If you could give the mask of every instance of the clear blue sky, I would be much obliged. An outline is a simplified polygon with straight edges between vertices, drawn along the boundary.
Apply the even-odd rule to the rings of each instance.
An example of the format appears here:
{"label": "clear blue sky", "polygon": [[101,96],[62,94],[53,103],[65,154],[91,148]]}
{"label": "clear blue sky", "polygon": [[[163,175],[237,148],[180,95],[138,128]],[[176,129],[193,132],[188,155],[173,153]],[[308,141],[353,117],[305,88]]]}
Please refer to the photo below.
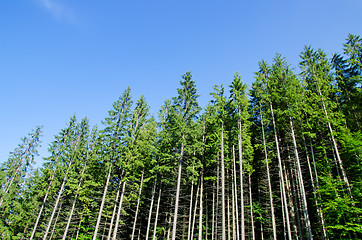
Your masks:
{"label": "clear blue sky", "polygon": [[299,54],[305,45],[323,49],[329,56],[334,52],[342,52],[342,45],[348,33],[362,35],[362,0],[274,0],[239,1],[163,0],[127,1],[121,0],[2,0],[0,7],[0,162],[7,160],[9,154],[26,134],[37,125],[44,125],[41,157],[48,157],[47,149],[55,134],[65,127],[71,115],[76,114],[79,119],[88,116],[91,124],[101,126],[101,120],[105,118],[113,103],[127,86],[131,87],[134,101],[143,93],[151,106],[151,111],[156,113],[166,99],[175,96],[181,75],[190,69],[198,88],[200,105],[205,106],[210,99],[209,95],[214,84],[230,85],[235,72],[240,72],[243,80],[250,85],[258,68],[258,62],[263,59],[270,63],[276,52],[280,53],[298,70]]}

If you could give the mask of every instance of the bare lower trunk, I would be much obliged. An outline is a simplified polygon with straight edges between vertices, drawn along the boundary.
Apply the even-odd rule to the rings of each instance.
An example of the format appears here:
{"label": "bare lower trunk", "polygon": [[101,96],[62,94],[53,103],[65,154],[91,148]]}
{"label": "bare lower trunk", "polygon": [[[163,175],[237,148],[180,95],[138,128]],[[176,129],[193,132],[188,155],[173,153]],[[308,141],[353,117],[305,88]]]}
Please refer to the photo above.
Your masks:
{"label": "bare lower trunk", "polygon": [[202,240],[202,234],[203,226],[202,222],[203,212],[203,169],[201,170],[200,181],[200,198],[199,215],[199,229],[198,240]]}
{"label": "bare lower trunk", "polygon": [[77,229],[75,240],[76,238],[77,240],[79,235],[81,223],[82,221],[82,217],[83,217],[81,214],[79,222]]}
{"label": "bare lower trunk", "polygon": [[271,180],[269,167],[269,163],[266,145],[265,134],[263,121],[263,117],[261,109],[260,108],[261,122],[262,129],[263,143],[264,147],[265,157],[267,172],[268,184],[269,194],[269,198],[271,211],[272,221],[273,235],[273,239],[276,240],[277,238],[276,228],[276,224],[274,210],[273,197],[271,184]]}
{"label": "bare lower trunk", "polygon": [[297,170],[299,182],[299,187],[301,192],[302,198],[302,204],[303,212],[306,224],[306,228],[308,236],[308,239],[312,239],[313,238],[312,235],[311,227],[308,210],[306,196],[303,179],[301,167],[299,157],[298,150],[295,137],[293,123],[291,116],[290,118],[290,122],[292,134],[293,141],[295,154],[297,166]]}
{"label": "bare lower trunk", "polygon": [[[235,218],[236,220],[235,207],[235,193],[234,188],[235,190],[234,180],[235,182],[234,175],[234,169],[232,170],[231,179],[231,194],[232,198],[231,203],[232,214],[231,212],[232,222],[232,239],[237,239],[236,234],[236,223]],[[234,145],[233,147],[233,154],[234,152]],[[235,160],[235,157],[232,159]]]}
{"label": "bare lower trunk", "polygon": [[[154,224],[153,235],[153,240],[156,240],[156,232],[158,219],[159,211],[161,197],[162,183],[159,189],[158,198],[156,212],[155,220]],[[146,240],[148,240],[147,238]]]}
{"label": "bare lower trunk", "polygon": [[109,170],[104,191],[100,208],[98,215],[97,221],[95,229],[93,236],[93,240],[96,240],[99,226],[101,218],[104,205],[107,191],[111,174],[112,164],[109,168]]}
{"label": "bare lower trunk", "polygon": [[330,134],[331,138],[334,148],[335,152],[339,165],[339,167],[342,173],[343,179],[347,187],[348,193],[352,199],[353,197],[351,191],[350,184],[343,166],[342,160],[340,157],[340,156],[336,140],[335,139],[334,134],[329,118],[325,103],[319,86],[316,82],[316,86],[319,94],[322,100],[322,106],[327,120],[327,124]]}
{"label": "bare lower trunk", "polygon": [[198,203],[198,201],[200,188],[198,185],[196,195],[193,216],[192,225],[191,234],[191,238],[189,239],[193,239],[194,231],[196,220],[196,214]]}
{"label": "bare lower trunk", "polygon": [[248,176],[249,182],[249,191],[250,207],[251,211],[250,213],[252,229],[252,239],[255,240],[255,234],[254,225],[253,210],[253,206],[252,193],[251,189],[252,191],[251,184],[251,176],[249,172]]}
{"label": "bare lower trunk", "polygon": [[64,231],[63,238],[61,239],[65,240],[67,236],[67,234],[70,224],[74,211],[78,195],[78,191],[80,188],[82,183],[83,177],[84,172],[86,167],[86,165],[85,163],[81,173],[81,178],[79,182],[76,194],[74,198],[72,206],[68,219],[66,227]]}
{"label": "bare lower trunk", "polygon": [[44,197],[43,202],[38,214],[33,230],[31,235],[30,240],[32,240],[35,234],[40,218],[46,202],[47,200],[48,195],[51,188],[52,181],[55,175],[56,169],[55,167],[52,177],[51,175],[51,177],[46,193]]}
{"label": "bare lower trunk", "polygon": [[[212,224],[211,235],[211,239],[214,240],[215,238],[215,182],[213,182],[213,186],[212,197],[213,197],[212,202]],[[218,178],[218,173],[217,176]]]}
{"label": "bare lower trunk", "polygon": [[[323,211],[322,210],[322,205],[321,207],[318,203],[317,207],[319,214],[321,223],[322,233],[322,239],[328,239],[328,237],[324,221]],[[314,170],[316,182],[316,189],[320,190],[319,189],[319,185],[318,174],[316,165],[315,161],[314,152],[313,146],[311,138],[309,140],[312,157],[312,159]],[[321,199],[320,193],[318,193],[318,199]]]}
{"label": "bare lower trunk", "polygon": [[222,201],[221,199],[222,207],[222,240],[226,240],[226,214],[225,210],[226,206],[225,201],[225,171],[224,152],[224,135],[223,126],[222,124],[221,135],[221,189]]}
{"label": "bare lower trunk", "polygon": [[134,235],[136,227],[138,213],[140,201],[142,189],[143,181],[144,174],[144,170],[143,170],[141,178],[141,182],[140,184],[138,197],[136,210],[135,214],[135,218],[133,226],[132,234],[131,239],[132,240],[134,239]]}
{"label": "bare lower trunk", "polygon": [[234,178],[234,190],[235,202],[235,206],[236,224],[236,239],[238,240],[240,239],[239,224],[239,220],[238,205],[237,188],[237,179],[236,170],[235,149],[233,145],[233,160]]}
{"label": "bare lower trunk", "polygon": [[155,188],[156,188],[157,176],[154,181],[154,185],[153,187],[151,200],[149,212],[148,219],[146,234],[146,235],[145,239],[148,240],[150,228],[151,223],[152,211],[154,202]]}
{"label": "bare lower trunk", "polygon": [[112,239],[115,240],[116,240],[118,229],[119,222],[122,206],[124,194],[125,190],[126,182],[125,180],[122,185],[122,190],[119,204],[118,209],[115,225],[115,226]]}
{"label": "bare lower trunk", "polygon": [[[191,183],[191,191],[190,198],[189,213],[189,218],[188,231],[188,235],[187,239],[190,240],[191,234],[192,214],[193,198],[194,185],[195,184]],[[194,170],[194,165],[193,168],[192,170]]]}
{"label": "bare lower trunk", "polygon": [[180,190],[181,180],[182,164],[183,158],[183,154],[184,146],[182,142],[181,149],[180,159],[179,161],[178,172],[177,187],[176,192],[175,207],[173,224],[172,233],[172,240],[174,240],[176,239],[177,223],[179,200]]}
{"label": "bare lower trunk", "polygon": [[285,216],[287,230],[288,238],[290,240],[292,239],[290,226],[289,221],[289,215],[288,210],[287,199],[285,190],[285,186],[283,172],[281,158],[280,154],[279,145],[276,128],[275,123],[273,108],[271,103],[270,102],[270,106],[273,124],[275,139],[276,147],[277,151],[277,155],[279,164],[279,173],[281,182],[282,196],[282,201],[284,202]]}
{"label": "bare lower trunk", "polygon": [[51,234],[49,239],[52,239],[53,235],[54,235],[55,229],[59,215],[61,211],[62,207],[62,202],[59,207],[59,209],[54,223]]}
{"label": "bare lower trunk", "polygon": [[121,189],[122,180],[120,180],[118,184],[117,192],[116,195],[115,199],[114,206],[113,210],[110,224],[108,232],[107,240],[110,240],[112,235],[112,231],[113,227],[114,219],[116,215],[117,208],[117,204],[119,200],[119,196]]}
{"label": "bare lower trunk", "polygon": [[240,164],[239,162],[240,171],[239,169],[240,179],[240,198],[241,224],[241,240],[245,240],[245,220],[244,201],[244,195],[243,184],[244,186],[243,179],[243,160],[242,141],[242,132],[241,121],[239,118],[238,122],[239,128],[238,140],[239,154],[239,158]]}
{"label": "bare lower trunk", "polygon": [[68,166],[67,170],[63,179],[63,181],[56,200],[51,216],[48,223],[46,231],[43,238],[44,240],[46,239],[50,229],[51,224],[58,206],[60,199],[64,190],[65,185],[68,173],[72,164],[72,162],[71,160]]}

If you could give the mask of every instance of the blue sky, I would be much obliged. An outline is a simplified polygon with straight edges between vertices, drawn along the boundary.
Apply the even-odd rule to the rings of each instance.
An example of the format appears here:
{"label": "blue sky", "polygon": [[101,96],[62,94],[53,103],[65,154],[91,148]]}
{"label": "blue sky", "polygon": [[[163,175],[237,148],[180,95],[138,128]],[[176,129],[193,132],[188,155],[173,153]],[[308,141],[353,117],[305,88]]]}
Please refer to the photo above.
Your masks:
{"label": "blue sky", "polygon": [[190,70],[198,88],[200,106],[205,106],[210,98],[209,94],[214,84],[230,85],[235,72],[240,72],[244,81],[250,85],[258,68],[258,62],[263,59],[270,63],[277,52],[281,53],[298,72],[299,54],[305,45],[323,49],[329,56],[335,52],[342,52],[344,40],[348,33],[362,35],[362,0],[301,0],[291,1],[281,0],[231,1],[195,0],[191,1],[153,0],[142,1],[106,0],[18,0],[14,1],[0,1],[0,126],[0,163],[6,161],[10,152],[20,143],[20,139],[38,125],[44,125],[41,150],[36,162],[41,163],[41,157],[48,156],[47,147],[61,128],[65,127],[71,115],[76,114],[78,119],[88,116],[91,124],[101,126],[101,121],[127,86],[131,87],[134,101],[144,93],[153,113],[157,112],[165,99],[176,96],[182,74]]}

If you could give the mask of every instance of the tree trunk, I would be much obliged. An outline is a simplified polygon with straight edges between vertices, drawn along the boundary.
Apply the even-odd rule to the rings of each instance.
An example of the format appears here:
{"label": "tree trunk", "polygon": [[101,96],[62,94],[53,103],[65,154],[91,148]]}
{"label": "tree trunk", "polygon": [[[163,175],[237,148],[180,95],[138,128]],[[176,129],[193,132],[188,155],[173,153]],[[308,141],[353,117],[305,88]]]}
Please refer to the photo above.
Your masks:
{"label": "tree trunk", "polygon": [[199,215],[199,229],[198,240],[202,240],[202,233],[203,227],[202,223],[203,213],[203,180],[203,167],[200,174],[200,198]]}
{"label": "tree trunk", "polygon": [[74,211],[78,195],[78,192],[81,186],[83,178],[83,175],[85,171],[86,167],[86,163],[85,163],[81,173],[81,178],[80,178],[76,194],[74,198],[70,214],[69,215],[66,227],[64,231],[63,238],[61,239],[65,240],[67,235],[67,234],[70,224]]}
{"label": "tree trunk", "polygon": [[[190,199],[189,214],[189,218],[188,231],[188,235],[187,239],[190,240],[191,235],[191,231],[192,217],[192,211],[193,201],[193,197],[194,185],[192,181],[191,184],[191,190]],[[194,165],[192,169],[193,171],[194,169]]]}
{"label": "tree trunk", "polygon": [[275,123],[274,114],[272,105],[270,102],[270,106],[271,112],[273,125],[275,138],[277,153],[278,160],[279,164],[279,171],[281,183],[282,197],[282,201],[284,201],[285,216],[286,224],[287,228],[288,238],[290,240],[292,239],[290,226],[289,221],[289,215],[288,211],[287,200],[285,190],[285,186],[283,172],[281,158],[280,154],[278,138]]}
{"label": "tree trunk", "polygon": [[[213,182],[213,189],[212,194],[213,198],[212,201],[212,227],[211,240],[214,240],[215,238],[215,182]],[[218,177],[218,170],[217,172],[217,179]]]}
{"label": "tree trunk", "polygon": [[[158,198],[156,212],[155,220],[154,224],[153,235],[153,240],[156,240],[156,232],[158,219],[159,211],[161,197],[162,183],[160,185],[158,196]],[[148,240],[147,238],[146,240]]]}
{"label": "tree trunk", "polygon": [[134,235],[136,227],[138,213],[140,201],[142,189],[143,181],[144,173],[144,169],[142,172],[140,187],[139,188],[139,192],[138,197],[136,210],[135,214],[135,218],[133,226],[132,234],[131,239],[132,240],[134,239]]}
{"label": "tree trunk", "polygon": [[239,220],[238,205],[237,188],[236,165],[235,152],[235,148],[233,144],[233,160],[234,178],[234,188],[235,204],[236,222],[236,239],[238,240],[240,239],[239,224]]}
{"label": "tree trunk", "polygon": [[221,183],[222,207],[222,240],[226,240],[226,219],[225,206],[226,208],[225,199],[225,171],[224,152],[224,127],[222,123],[221,130]]}
{"label": "tree trunk", "polygon": [[43,202],[38,214],[33,230],[31,235],[30,240],[32,240],[35,234],[40,218],[46,202],[47,200],[48,195],[51,188],[52,181],[55,175],[56,169],[57,168],[55,168],[50,180],[46,193],[44,197]]}
{"label": "tree trunk", "polygon": [[64,190],[65,185],[68,173],[72,164],[72,161],[70,161],[70,162],[67,169],[64,177],[63,180],[61,187],[58,193],[58,194],[53,210],[49,221],[48,224],[46,231],[43,238],[44,240],[46,239],[50,229],[51,224],[59,203],[61,197]]}
{"label": "tree trunk", "polygon": [[[235,189],[234,180],[235,182],[234,175],[234,168],[232,168],[231,179],[231,195],[232,197],[231,204],[232,202],[231,207],[232,211],[231,215],[232,219],[232,239],[237,239],[236,234],[236,223],[235,218],[236,220],[235,207],[235,194],[234,187]],[[234,145],[233,147],[233,154],[234,152]],[[233,160],[235,160],[235,156],[233,155],[234,156]]]}
{"label": "tree trunk", "polygon": [[231,221],[230,204],[230,195],[229,182],[230,184],[229,175],[229,171],[227,171],[227,179],[226,177],[227,183],[227,191],[228,189],[227,194],[227,229],[228,239],[230,240],[231,238],[231,228],[230,230],[231,225]]}
{"label": "tree trunk", "polygon": [[[322,208],[323,207],[318,204],[317,207],[319,213],[322,231],[322,239],[328,239],[328,236],[327,231],[325,225],[323,213]],[[316,189],[320,190],[319,189],[319,182],[317,169],[315,161],[314,153],[314,149],[313,147],[311,137],[309,140],[311,150],[312,158],[314,170],[316,182]],[[318,199],[321,199],[320,193],[318,193]]]}
{"label": "tree trunk", "polygon": [[240,163],[239,164],[240,168],[239,172],[240,176],[240,204],[241,210],[240,208],[241,214],[241,240],[245,240],[245,219],[244,202],[243,175],[243,160],[242,141],[242,132],[241,121],[242,120],[238,119],[238,124],[239,130],[238,139],[239,155],[239,159]]}
{"label": "tree trunk", "polygon": [[115,226],[113,234],[113,240],[116,240],[116,238],[118,230],[119,220],[121,212],[121,211],[123,200],[125,190],[126,182],[125,180],[122,185],[122,189],[119,205],[116,219]]}
{"label": "tree trunk", "polygon": [[116,215],[117,208],[117,204],[119,200],[119,195],[121,187],[122,180],[120,180],[118,184],[117,192],[116,195],[115,199],[114,206],[113,210],[110,224],[108,232],[107,240],[110,240],[112,235],[112,231],[114,219]]}
{"label": "tree trunk", "polygon": [[[177,218],[179,202],[180,189],[181,183],[181,179],[182,165],[183,157],[184,145],[182,142],[181,149],[180,159],[179,161],[178,172],[177,187],[176,192],[175,207],[173,224],[172,235],[172,240],[174,240],[176,239],[177,223]],[[183,138],[184,140],[184,136],[183,134]]]}
{"label": "tree trunk", "polygon": [[254,226],[253,209],[252,193],[251,184],[251,175],[249,172],[248,176],[249,182],[249,191],[250,207],[251,211],[250,213],[252,229],[252,239],[255,240],[255,233]]}
{"label": "tree trunk", "polygon": [[309,216],[307,203],[306,196],[303,179],[301,167],[299,157],[296,141],[293,125],[292,119],[290,116],[290,122],[292,134],[293,141],[295,154],[296,158],[297,168],[298,177],[299,181],[299,187],[301,192],[302,198],[302,202],[303,212],[306,224],[306,228],[308,236],[308,239],[312,239],[313,238],[312,235],[311,226]]}
{"label": "tree trunk", "polygon": [[9,190],[13,182],[13,181],[23,165],[23,162],[26,155],[29,151],[31,147],[31,143],[27,148],[25,152],[21,155],[23,156],[20,161],[20,163],[16,170],[15,169],[15,173],[12,176],[9,183],[8,183],[0,197],[1,197],[0,200],[0,208],[3,202],[3,196],[5,196]]}
{"label": "tree trunk", "polygon": [[196,213],[198,204],[198,200],[199,196],[200,187],[198,184],[196,195],[193,216],[192,225],[191,234],[191,238],[189,239],[193,239],[194,231],[196,220]]}
{"label": "tree trunk", "polygon": [[264,147],[265,157],[267,172],[268,183],[269,193],[269,197],[271,212],[272,220],[273,238],[275,240],[277,239],[276,226],[275,216],[274,209],[273,198],[271,180],[269,167],[269,163],[266,145],[265,134],[263,120],[262,110],[260,108],[261,123],[262,129],[263,143]]}
{"label": "tree trunk", "polygon": [[80,218],[79,223],[77,229],[76,235],[75,239],[78,239],[79,234],[80,230],[80,228],[82,220],[83,215],[81,215]]}
{"label": "tree trunk", "polygon": [[[62,202],[59,207],[59,209],[54,223],[51,234],[49,239],[51,240],[54,234],[56,225],[57,223],[58,218],[62,208]],[[46,239],[45,237],[44,240]]]}
{"label": "tree trunk", "polygon": [[105,187],[100,208],[98,215],[98,216],[95,229],[93,236],[93,240],[96,240],[99,226],[101,218],[104,205],[107,191],[111,174],[112,165],[110,165]]}
{"label": "tree trunk", "polygon": [[[287,163],[283,165],[283,171],[285,178],[286,191],[288,195],[289,204],[290,208],[291,221],[293,229],[293,233],[295,233],[295,237],[294,237],[296,240],[303,239],[301,228],[301,218],[299,214],[299,204],[297,191],[299,190],[295,188],[298,187],[294,180],[294,171],[295,167],[293,165],[286,167]],[[289,164],[292,164],[292,161],[290,157],[289,150],[289,146],[287,146],[287,148]],[[288,171],[289,169],[290,173]],[[295,209],[296,207],[297,211]]]}
{"label": "tree trunk", "polygon": [[154,181],[154,185],[153,187],[151,200],[149,212],[148,219],[146,234],[145,240],[148,240],[150,228],[152,213],[153,206],[154,202],[154,198],[157,179],[157,176]]}

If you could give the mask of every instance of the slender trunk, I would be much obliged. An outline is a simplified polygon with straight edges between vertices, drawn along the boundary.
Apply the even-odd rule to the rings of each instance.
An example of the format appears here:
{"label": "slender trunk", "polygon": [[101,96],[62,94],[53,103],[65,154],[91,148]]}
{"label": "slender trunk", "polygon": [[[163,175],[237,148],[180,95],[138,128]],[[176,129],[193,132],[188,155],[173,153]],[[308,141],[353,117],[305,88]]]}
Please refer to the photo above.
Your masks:
{"label": "slender trunk", "polygon": [[78,195],[78,192],[81,186],[83,178],[83,175],[86,168],[86,163],[85,163],[81,173],[81,178],[80,178],[76,194],[74,198],[72,206],[68,219],[66,227],[64,231],[63,238],[61,239],[65,240],[67,235],[67,234],[70,224],[74,211]]}
{"label": "slender trunk", "polygon": [[11,179],[8,185],[6,186],[4,191],[1,196],[0,203],[0,208],[2,204],[3,202],[3,198],[4,200],[3,196],[5,196],[8,192],[12,184],[12,183],[16,176],[22,165],[22,162],[18,167],[15,172],[11,178]]}
{"label": "slender trunk", "polygon": [[[321,223],[322,233],[322,239],[328,239],[328,235],[326,229],[324,219],[322,208],[323,207],[318,204],[317,207],[319,214]],[[312,157],[312,159],[314,170],[316,182],[316,189],[319,190],[319,182],[317,169],[315,161],[314,150],[311,138],[308,139],[311,141],[309,141]],[[321,199],[320,193],[318,191],[318,199]]]}
{"label": "slender trunk", "polygon": [[265,155],[265,159],[267,171],[268,185],[269,193],[269,197],[271,212],[272,220],[273,238],[275,240],[277,239],[276,226],[275,215],[274,210],[273,197],[271,184],[271,180],[269,167],[269,163],[266,145],[265,134],[263,121],[263,117],[261,109],[260,110],[261,122],[262,130],[263,142]]}
{"label": "slender trunk", "polygon": [[[192,181],[191,186],[190,202],[189,211],[189,218],[188,231],[188,235],[187,239],[190,240],[191,234],[192,214],[193,198],[194,185]],[[194,165],[192,169],[193,171],[194,169]]]}
{"label": "slender trunk", "polygon": [[119,194],[121,190],[121,188],[122,180],[120,180],[118,184],[117,191],[115,199],[114,206],[113,210],[110,224],[108,232],[107,240],[110,240],[112,235],[112,231],[114,219],[116,215],[117,208],[117,204],[119,200]]}
{"label": "slender trunk", "polygon": [[31,235],[30,240],[32,240],[35,234],[40,218],[46,202],[47,200],[48,195],[51,188],[52,181],[55,175],[56,169],[57,168],[55,168],[51,177],[46,193],[43,200],[42,205],[39,211],[34,227]]}
{"label": "slender trunk", "polygon": [[[231,218],[230,211],[230,195],[228,190],[227,197],[227,229],[228,239],[230,240],[231,238],[231,231],[230,226],[231,228],[231,221],[230,223]],[[227,170],[227,180],[228,184],[230,182],[229,179],[229,173]],[[229,186],[227,188],[229,191]]]}
{"label": "slender trunk", "polygon": [[[200,198],[199,217],[199,229],[198,240],[202,240],[202,236],[203,224],[202,226],[203,220],[202,222],[203,214],[203,186],[204,180],[203,175],[204,171],[205,155],[205,142],[206,138],[205,133],[205,118],[204,116],[203,123],[203,135],[202,142],[203,146],[202,151],[202,166],[200,176]],[[207,219],[206,221],[206,226],[207,224]],[[206,228],[207,230],[207,225]]]}
{"label": "slender trunk", "polygon": [[216,211],[215,216],[215,230],[214,228],[215,238],[217,240],[218,238],[218,228],[219,210],[219,198],[220,180],[220,173],[219,156],[218,154],[217,171],[217,175],[216,192],[216,204],[215,209]]}
{"label": "slender trunk", "polygon": [[[235,207],[235,190],[234,192],[235,187],[234,180],[235,182],[234,173],[235,169],[233,167],[232,169],[231,188],[232,202],[231,200],[232,210],[232,239],[237,239],[236,234],[236,223],[235,218],[236,220]],[[233,162],[235,162],[235,158],[234,145],[233,148]],[[234,166],[235,168],[235,163]]]}
{"label": "slender trunk", "polygon": [[183,219],[182,224],[183,222],[182,227],[182,232],[181,239],[185,239],[184,235],[185,237],[185,233],[186,229],[185,231],[186,227],[186,209],[184,212],[184,215],[182,219]]}
{"label": "slender trunk", "polygon": [[[317,189],[315,183],[313,173],[309,156],[308,151],[306,140],[304,134],[302,134],[302,137],[304,145],[308,168],[311,182],[315,206],[317,207],[318,219],[321,230],[322,230],[321,234],[322,240],[327,239],[327,236],[325,228],[324,219],[321,207],[318,201],[318,199],[322,199],[321,198],[318,193],[318,197],[317,195],[316,190]],[[315,175],[316,182],[318,183],[318,176],[316,167],[315,163],[313,146],[312,145],[311,138],[310,140],[310,145],[311,149],[312,159],[314,165]],[[303,126],[301,121],[300,119],[300,123],[302,130],[303,133],[304,131]],[[307,124],[308,122],[308,117],[307,119]]]}
{"label": "slender trunk", "polygon": [[31,147],[31,143],[27,148],[25,152],[21,155],[23,156],[20,161],[20,163],[15,172],[12,176],[9,183],[8,183],[3,192],[0,196],[0,208],[3,202],[3,196],[5,196],[9,190],[13,182],[13,181],[23,165],[23,162],[25,157],[29,151]]}
{"label": "slender trunk", "polygon": [[[212,224],[211,235],[211,239],[214,240],[215,238],[215,182],[213,182],[212,200]],[[218,173],[217,176],[218,178]]]}
{"label": "slender trunk", "polygon": [[226,219],[225,206],[226,208],[225,199],[225,171],[224,152],[224,127],[222,123],[221,130],[221,182],[222,206],[222,240],[226,240]]}
{"label": "slender trunk", "polygon": [[287,201],[285,189],[285,185],[284,180],[282,165],[280,153],[279,146],[278,138],[276,128],[273,109],[271,102],[270,104],[270,106],[271,112],[273,125],[275,138],[277,153],[278,160],[279,164],[279,171],[281,183],[282,195],[282,201],[284,201],[285,215],[286,224],[287,228],[288,238],[290,240],[292,239],[290,226],[289,222],[289,218]]}
{"label": "slender trunk", "polygon": [[83,215],[81,215],[80,218],[79,223],[77,229],[76,235],[75,239],[78,239],[79,234],[80,230],[80,228],[82,220]]}
{"label": "slender trunk", "polygon": [[152,194],[150,206],[148,218],[148,220],[146,234],[145,240],[148,240],[150,228],[152,213],[153,206],[154,202],[155,188],[156,188],[157,176],[154,181],[154,185],[152,190]]}
{"label": "slender trunk", "polygon": [[288,239],[287,238],[286,222],[285,219],[285,212],[283,196],[282,186],[281,182],[281,178],[279,178],[280,192],[281,205],[282,213],[283,229],[283,234],[284,240]]}
{"label": "slender trunk", "polygon": [[[292,233],[295,233],[295,237],[293,237],[297,240],[301,239],[302,240],[301,229],[301,222],[300,224],[301,219],[299,213],[299,205],[297,197],[297,191],[295,187],[297,185],[294,181],[293,170],[294,170],[294,166],[289,166],[289,164],[287,168],[287,161],[283,166],[283,170],[286,188],[286,192],[288,196],[288,205],[290,206],[290,210],[289,214],[291,215],[291,220],[290,220],[292,225],[293,231]],[[292,162],[290,157],[289,150],[289,146],[287,146],[288,159],[290,164]],[[288,174],[288,170],[290,170],[290,174]],[[296,207],[297,211],[294,211]]]}
{"label": "slender trunk", "polygon": [[243,179],[243,160],[242,141],[242,130],[241,121],[239,118],[238,122],[239,128],[238,140],[239,154],[239,158],[240,164],[239,162],[240,172],[239,170],[240,178],[240,204],[241,210],[240,208],[241,214],[241,240],[245,240],[245,219],[244,200],[244,191],[243,184],[244,186]]}
{"label": "slender trunk", "polygon": [[[322,107],[325,115],[326,116],[327,124],[330,134],[331,138],[334,148],[335,152],[339,165],[340,169],[342,173],[343,179],[347,187],[348,193],[353,200],[353,197],[351,193],[351,190],[349,182],[345,171],[343,165],[342,160],[340,157],[340,156],[336,140],[335,139],[334,134],[329,118],[325,102],[319,86],[317,82],[315,82],[318,93],[321,98]],[[313,72],[315,76],[314,70],[313,68]]]}
{"label": "slender trunk", "polygon": [[97,219],[95,230],[93,236],[93,240],[96,240],[99,226],[101,218],[104,205],[106,197],[106,195],[108,187],[111,174],[112,165],[110,165],[108,174],[104,191],[100,208]]}
{"label": "slender trunk", "polygon": [[198,185],[196,193],[196,195],[193,216],[192,225],[191,234],[191,238],[189,239],[193,239],[194,231],[196,220],[196,213],[198,204],[198,200],[199,196],[200,186]]}
{"label": "slender trunk", "polygon": [[[156,240],[156,232],[158,219],[159,211],[161,197],[162,183],[161,184],[159,190],[157,204],[156,213],[154,225],[153,234],[153,240]],[[147,238],[146,240],[148,240]]]}
{"label": "slender trunk", "polygon": [[200,198],[199,215],[199,229],[198,240],[202,240],[203,221],[202,222],[203,214],[203,180],[204,182],[203,175],[203,167],[200,174]]}
{"label": "slender trunk", "polygon": [[133,240],[136,227],[138,213],[140,201],[142,189],[144,174],[144,169],[142,172],[140,187],[139,188],[139,192],[138,197],[136,210],[135,215],[135,219],[134,221],[132,233],[131,240]]}
{"label": "slender trunk", "polygon": [[302,204],[303,212],[306,224],[306,228],[308,236],[308,239],[312,239],[313,238],[312,235],[311,227],[308,210],[306,196],[303,179],[301,167],[299,157],[296,141],[293,124],[292,118],[290,116],[290,122],[292,134],[293,141],[295,154],[296,158],[297,168],[298,177],[299,181],[299,187],[301,192],[302,198]]}
{"label": "slender trunk", "polygon": [[56,225],[57,223],[58,218],[62,208],[62,202],[59,207],[59,209],[56,217],[55,220],[52,230],[51,234],[49,239],[51,240],[54,234]]}
{"label": "slender trunk", "polygon": [[118,230],[119,220],[121,212],[121,211],[123,200],[125,190],[126,182],[125,180],[122,185],[122,190],[119,204],[118,209],[115,225],[114,231],[113,234],[113,238],[111,239],[116,240],[116,238]]}
{"label": "slender trunk", "polygon": [[[206,211],[205,212],[205,240],[208,240],[208,236],[209,232],[208,233],[209,226],[208,228],[209,224],[209,204],[205,204]],[[205,202],[208,203],[208,196],[210,195],[206,194],[205,195]]]}
{"label": "slender trunk", "polygon": [[64,190],[65,185],[68,173],[72,164],[72,161],[70,161],[70,162],[67,169],[64,177],[63,180],[61,187],[58,193],[58,194],[53,210],[49,221],[48,224],[46,231],[43,238],[44,240],[46,239],[50,229],[51,224],[59,203],[61,197]]}
{"label": "slender trunk", "polygon": [[250,213],[252,229],[252,239],[255,240],[255,233],[254,226],[253,209],[252,193],[251,189],[252,191],[251,184],[251,175],[249,172],[248,176],[249,182],[249,191],[250,207],[251,211]]}
{"label": "slender trunk", "polygon": [[[176,239],[177,223],[179,200],[180,191],[181,181],[182,164],[183,158],[184,145],[182,142],[181,149],[180,159],[179,161],[178,172],[177,187],[176,192],[175,207],[173,224],[172,235],[172,240],[174,240]],[[183,134],[183,138],[184,140],[184,136]]]}
{"label": "slender trunk", "polygon": [[[170,238],[171,232],[171,227],[169,227],[168,227],[167,238],[167,240],[171,239]],[[168,223],[167,221],[168,225],[169,226],[171,225],[171,214],[169,214]]]}
{"label": "slender trunk", "polygon": [[237,182],[236,167],[235,150],[234,144],[233,146],[233,160],[234,178],[234,188],[235,202],[236,220],[236,239],[238,240],[240,239],[239,224],[239,220],[238,205],[237,188]]}

